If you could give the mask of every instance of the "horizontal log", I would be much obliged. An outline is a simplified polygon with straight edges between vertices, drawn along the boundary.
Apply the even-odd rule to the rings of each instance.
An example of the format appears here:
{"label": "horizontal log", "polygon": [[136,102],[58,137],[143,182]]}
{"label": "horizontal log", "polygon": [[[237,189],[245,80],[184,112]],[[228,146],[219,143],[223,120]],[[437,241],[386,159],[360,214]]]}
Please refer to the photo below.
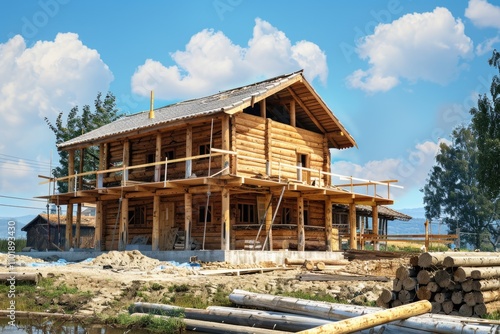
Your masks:
{"label": "horizontal log", "polygon": [[396,275],[395,273],[396,278],[403,280],[411,276],[415,277],[417,273],[416,268],[413,267],[401,266],[396,269]]}
{"label": "horizontal log", "polygon": [[[313,301],[295,298],[253,293],[235,289],[229,296],[230,301],[238,305],[265,308],[285,312],[290,312],[326,319],[337,320],[350,318],[369,313],[372,313],[382,309],[375,307],[361,307],[354,305],[347,305]],[[500,329],[500,325],[491,323],[480,323],[479,319],[474,319],[474,323],[465,323],[446,316],[444,317],[437,314],[427,314],[391,323],[384,326],[386,331],[390,331],[396,333],[411,330],[416,333],[440,333],[444,334],[467,333],[494,333]],[[382,328],[375,327],[374,331],[382,331]],[[394,304],[400,303],[397,299]]]}
{"label": "horizontal log", "polygon": [[434,279],[438,285],[442,288],[446,288],[449,287],[452,282],[451,275],[448,271],[442,269],[435,272]]}
{"label": "horizontal log", "polygon": [[[283,334],[288,333],[283,331],[278,331],[253,327],[244,326],[215,322],[191,319],[183,318],[177,318],[184,323],[187,330],[200,332],[207,333],[213,333],[220,334],[218,333],[243,334]],[[142,317],[146,315],[143,313],[134,313],[130,316],[137,317]],[[159,315],[153,315],[153,317],[167,319],[171,318],[169,316]]]}
{"label": "horizontal log", "polygon": [[500,301],[494,301],[496,302],[485,303],[481,303],[474,305],[474,314],[481,317],[482,316],[496,312],[500,311]]}
{"label": "horizontal log", "polygon": [[500,278],[500,266],[495,266],[497,267],[487,267],[477,268],[471,272],[471,277],[474,279],[485,279],[496,278]]}
{"label": "horizontal log", "polygon": [[470,317],[474,314],[474,310],[473,306],[470,306],[466,304],[462,304],[459,309],[459,314],[464,317]]}
{"label": "horizontal log", "polygon": [[499,290],[500,290],[500,279],[491,279],[487,280],[473,280],[472,283],[472,290],[477,291]]}
{"label": "horizontal log", "polygon": [[11,282],[15,282],[15,284],[17,284],[21,282],[25,282],[29,283],[38,284],[42,277],[41,273],[35,273],[15,272],[11,272],[7,273],[0,273],[0,284],[11,284]]}
{"label": "horizontal log", "polygon": [[405,319],[430,312],[433,306],[427,301],[419,301],[410,304],[401,306],[364,315],[351,319],[347,319],[332,323],[327,324],[311,329],[298,332],[300,334],[310,334],[333,333],[339,334],[350,333],[388,323],[393,321]]}
{"label": "horizontal log", "polygon": [[396,293],[386,288],[383,288],[381,293],[379,297],[382,302],[386,304],[393,300],[395,300],[397,297]]}
{"label": "horizontal log", "polygon": [[458,255],[450,256],[446,256],[443,261],[443,266],[448,267],[468,266],[473,267],[496,266],[500,266],[500,257],[497,253],[495,256],[462,256]]}
{"label": "horizontal log", "polygon": [[[322,262],[326,265],[346,265],[350,263],[350,261],[343,259],[334,260],[332,259],[315,259],[316,262]],[[306,259],[295,259],[285,258],[285,264],[288,265],[303,265]]]}
{"label": "horizontal log", "polygon": [[450,300],[445,300],[445,301],[441,303],[441,308],[443,313],[444,312],[446,314],[451,314],[454,310],[455,306],[453,302]]}
{"label": "horizontal log", "polygon": [[423,268],[434,267],[439,267],[443,266],[443,262],[445,258],[449,256],[453,256],[459,254],[458,256],[463,257],[471,257],[498,256],[498,254],[493,252],[459,252],[461,253],[453,252],[427,252],[419,255],[418,265]]}
{"label": "horizontal log", "polygon": [[454,303],[452,304],[458,305],[462,304],[462,303],[464,299],[464,292],[459,290],[460,291],[454,291],[451,296],[451,301]]}
{"label": "horizontal log", "polygon": [[428,290],[427,286],[420,285],[416,292],[416,294],[418,299],[421,300],[431,300],[432,296],[432,292],[429,290]]}
{"label": "horizontal log", "polygon": [[496,301],[500,301],[500,290],[490,290],[488,291],[480,291],[482,292],[476,291],[474,292],[476,300],[476,303],[487,303]]}
{"label": "horizontal log", "polygon": [[403,280],[403,289],[408,290],[413,290],[416,288],[417,284],[417,279],[414,277],[408,277]]}

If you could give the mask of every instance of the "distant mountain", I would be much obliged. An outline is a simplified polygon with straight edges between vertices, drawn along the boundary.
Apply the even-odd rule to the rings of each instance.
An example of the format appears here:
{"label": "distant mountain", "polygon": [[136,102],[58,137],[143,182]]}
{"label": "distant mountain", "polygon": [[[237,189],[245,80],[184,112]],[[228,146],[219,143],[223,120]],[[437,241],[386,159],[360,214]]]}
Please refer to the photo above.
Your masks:
{"label": "distant mountain", "polygon": [[15,221],[16,232],[15,236],[17,240],[18,239],[26,238],[26,233],[20,230],[27,224],[37,216],[35,215],[28,215],[24,216],[11,218],[0,217],[0,239],[7,239],[9,236],[9,221]]}
{"label": "distant mountain", "polygon": [[399,212],[403,213],[412,217],[413,218],[420,218],[424,219],[425,217],[425,210],[422,206],[421,208],[413,208],[395,209],[395,210]]}
{"label": "distant mountain", "polygon": [[[409,221],[396,221],[398,220],[388,222],[388,234],[425,234],[425,218],[414,218]],[[431,224],[429,233],[434,234],[447,234],[448,230],[447,226],[435,223]],[[397,210],[401,212],[403,210]]]}

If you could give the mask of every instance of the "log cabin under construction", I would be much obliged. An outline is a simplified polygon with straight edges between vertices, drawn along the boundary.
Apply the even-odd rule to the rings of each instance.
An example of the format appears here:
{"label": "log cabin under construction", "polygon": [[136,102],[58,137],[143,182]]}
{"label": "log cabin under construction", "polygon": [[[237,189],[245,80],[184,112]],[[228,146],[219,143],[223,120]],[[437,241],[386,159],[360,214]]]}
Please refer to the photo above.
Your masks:
{"label": "log cabin under construction", "polygon": [[[255,249],[264,250],[294,249],[299,250],[316,249],[329,251],[338,249],[338,239],[345,239],[351,248],[358,248],[359,234],[357,230],[356,205],[370,206],[374,236],[380,232],[378,206],[394,204],[389,194],[395,180],[369,181],[336,174],[331,169],[331,151],[356,147],[356,142],[305,78],[301,70],[253,84],[225,91],[206,97],[190,100],[127,116],[58,145],[58,149],[69,152],[68,175],[49,182],[68,182],[68,192],[48,196],[51,202],[68,206],[66,221],[72,221],[74,204],[91,203],[96,204],[95,250],[125,250],[135,237],[148,237],[153,251],[180,249],[227,250]],[[98,148],[99,162],[95,172],[75,173],[75,160],[88,147]],[[76,243],[71,229],[66,229],[65,250],[78,246],[79,232],[77,219]],[[339,204],[347,208],[347,219],[337,220],[332,208]]]}

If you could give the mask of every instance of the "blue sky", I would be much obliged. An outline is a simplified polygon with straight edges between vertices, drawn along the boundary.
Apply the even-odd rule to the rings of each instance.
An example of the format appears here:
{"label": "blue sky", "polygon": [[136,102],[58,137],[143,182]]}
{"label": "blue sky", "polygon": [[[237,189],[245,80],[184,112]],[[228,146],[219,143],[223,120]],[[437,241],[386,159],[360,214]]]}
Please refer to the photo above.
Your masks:
{"label": "blue sky", "polygon": [[55,0],[21,1],[7,0],[0,3],[0,183],[0,217],[13,217],[35,213],[46,204],[30,199],[48,193],[47,185],[39,185],[39,174],[48,175],[51,158],[53,165],[58,160],[54,137],[44,121],[44,117],[54,120],[60,111],[68,112],[74,105],[92,104],[97,92],[112,91],[122,112],[133,113],[149,108],[149,91],[154,88],[156,108],[180,100],[211,94],[218,91],[301,69],[317,91],[357,141],[359,148],[333,152],[333,172],[373,180],[396,179],[405,189],[393,191],[396,209],[422,207],[422,195],[420,190],[433,163],[439,141],[448,139],[452,128],[469,121],[469,109],[476,103],[478,94],[487,93],[493,70],[487,65],[492,49],[500,46],[500,1],[486,0],[456,1],[405,1],[401,0],[305,1],[217,0],[199,1],[97,1]]}

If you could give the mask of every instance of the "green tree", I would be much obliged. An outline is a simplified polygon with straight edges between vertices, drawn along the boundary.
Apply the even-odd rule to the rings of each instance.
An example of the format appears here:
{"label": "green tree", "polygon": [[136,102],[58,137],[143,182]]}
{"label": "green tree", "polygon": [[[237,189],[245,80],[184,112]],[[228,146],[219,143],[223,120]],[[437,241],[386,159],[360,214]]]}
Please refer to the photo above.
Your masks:
{"label": "green tree", "polygon": [[441,219],[448,227],[450,232],[456,232],[459,228],[461,233],[461,241],[472,245],[476,248],[481,248],[485,235],[489,236],[489,241],[494,247],[498,236],[498,227],[495,232],[495,227],[498,217],[496,205],[492,200],[488,191],[479,185],[478,177],[479,163],[479,153],[476,139],[470,127],[459,127],[452,132],[452,144],[441,143],[439,152],[436,157],[436,163],[431,170],[426,184],[423,189],[426,217],[429,221]]}
{"label": "green tree", "polygon": [[[479,164],[478,173],[478,179],[481,186],[485,187],[492,197],[497,201],[500,194],[500,98],[500,79],[498,75],[494,75],[490,88],[491,99],[485,94],[479,97],[477,108],[473,108],[469,111],[472,115],[472,128],[477,139],[479,154],[478,160]],[[494,50],[492,56],[489,60],[489,65],[495,67],[500,72],[500,53]]]}
{"label": "green tree", "polygon": [[[68,114],[65,123],[63,119],[63,112],[60,112],[56,119],[54,125],[47,117],[45,120],[49,127],[54,132],[56,139],[56,145],[64,142],[98,128],[115,120],[121,116],[116,107],[116,100],[113,94],[109,92],[102,100],[102,94],[99,92],[94,102],[94,111],[88,105],[84,105],[80,114],[78,106],[73,107]],[[97,169],[99,156],[98,147],[90,147],[83,150],[83,172],[92,171]],[[68,151],[59,151],[59,166],[55,167],[52,172],[54,177],[62,177],[68,175]],[[63,193],[68,192],[67,182],[58,182],[58,192]],[[75,156],[75,173],[79,170],[80,162],[81,150]],[[86,178],[87,182],[91,178]]]}

